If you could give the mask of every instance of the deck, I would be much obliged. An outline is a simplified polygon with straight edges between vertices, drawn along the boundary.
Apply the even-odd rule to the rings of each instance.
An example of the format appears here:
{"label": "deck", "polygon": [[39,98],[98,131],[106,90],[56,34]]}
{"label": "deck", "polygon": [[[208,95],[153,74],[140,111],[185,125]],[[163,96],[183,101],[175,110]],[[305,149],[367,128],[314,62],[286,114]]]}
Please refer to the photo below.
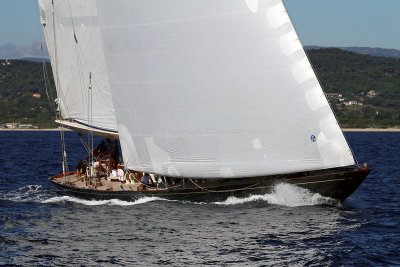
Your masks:
{"label": "deck", "polygon": [[[51,178],[52,181],[56,183],[76,188],[82,189],[86,189],[100,191],[135,191],[133,192],[142,191],[138,188],[143,184],[138,181],[134,179],[126,179],[125,181],[121,181],[116,178],[104,177],[93,178],[91,179],[85,175],[81,175],[78,177],[76,173],[69,173],[65,176],[61,175]],[[168,189],[163,183],[155,187],[153,186],[148,186],[145,191],[164,191]]]}

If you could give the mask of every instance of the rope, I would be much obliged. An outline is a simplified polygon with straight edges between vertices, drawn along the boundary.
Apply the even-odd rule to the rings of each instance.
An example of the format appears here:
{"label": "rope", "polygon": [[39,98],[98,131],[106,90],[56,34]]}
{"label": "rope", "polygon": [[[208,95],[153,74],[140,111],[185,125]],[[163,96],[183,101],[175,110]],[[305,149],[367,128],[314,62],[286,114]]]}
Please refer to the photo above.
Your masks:
{"label": "rope", "polygon": [[[59,78],[58,59],[57,45],[56,36],[56,31],[55,24],[56,26],[55,15],[54,0],[52,2],[52,10],[53,30],[54,34],[53,38],[54,50],[54,57],[56,73],[55,74],[56,89],[61,87],[59,86],[61,86]],[[65,143],[64,126],[61,119],[61,129],[60,133],[61,143],[62,161],[63,173],[65,175],[66,172],[68,172],[68,165],[66,149]],[[61,94],[62,90],[57,90],[58,92],[59,103],[61,104],[62,99]],[[56,113],[56,118],[61,117],[60,115]]]}
{"label": "rope", "polygon": [[[37,31],[40,43],[41,56],[42,64],[43,76],[46,94],[48,99],[50,108],[52,109],[55,114],[55,118],[57,114],[55,106],[53,101],[54,99],[52,92],[50,89],[50,81],[47,68],[47,65],[45,61],[44,49],[43,42],[44,44],[42,37],[39,22],[37,25]],[[39,6],[39,2],[36,2],[36,10],[38,15],[39,13],[39,17],[41,17],[40,7]],[[43,29],[45,29],[46,24],[43,24]]]}
{"label": "rope", "polygon": [[82,144],[84,147],[87,153],[90,154],[91,152],[89,145],[87,144],[83,138],[82,134],[80,133],[78,133],[78,135]]}
{"label": "rope", "polygon": [[204,188],[200,186],[191,179],[189,179],[195,186],[202,190],[209,191],[209,190]]}
{"label": "rope", "polygon": [[[194,185],[200,189],[202,189],[204,191],[216,193],[216,192],[220,192],[221,191],[210,190],[200,186],[191,179],[189,179]],[[255,187],[261,183],[256,183],[258,184],[254,184],[250,186],[242,188],[239,190],[244,190],[250,188]]]}

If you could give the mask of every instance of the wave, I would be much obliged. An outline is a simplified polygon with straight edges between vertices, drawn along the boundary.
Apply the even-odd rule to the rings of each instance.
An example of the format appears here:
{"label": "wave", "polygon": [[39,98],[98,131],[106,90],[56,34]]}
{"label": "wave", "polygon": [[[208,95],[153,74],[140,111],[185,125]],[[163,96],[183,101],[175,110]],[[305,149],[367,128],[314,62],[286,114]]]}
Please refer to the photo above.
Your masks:
{"label": "wave", "polygon": [[6,191],[2,191],[0,195],[0,200],[5,200],[19,202],[39,202],[44,199],[47,198],[52,195],[53,191],[48,189],[44,189],[41,185],[26,185],[16,190]]}
{"label": "wave", "polygon": [[154,201],[169,201],[167,200],[162,198],[154,197],[144,197],[134,201],[124,201],[116,199],[106,200],[86,200],[74,197],[66,196],[62,196],[58,197],[53,197],[46,200],[41,201],[41,203],[45,204],[52,203],[64,202],[69,202],[91,206],[107,205],[114,206],[130,206],[135,205],[142,204]]}
{"label": "wave", "polygon": [[68,202],[91,206],[109,205],[116,206],[128,206],[142,204],[154,201],[173,201],[157,197],[144,197],[137,200],[128,201],[124,201],[116,199],[106,200],[87,200],[69,196],[57,196],[56,191],[49,189],[45,189],[40,185],[27,185],[15,190],[7,191],[0,191],[0,200],[26,203],[27,202],[40,203],[44,204],[55,203],[63,203]]}
{"label": "wave", "polygon": [[229,205],[239,205],[252,202],[260,201],[264,201],[270,204],[286,206],[291,207],[306,206],[323,205],[340,206],[341,205],[339,201],[331,198],[322,196],[318,193],[314,193],[306,189],[302,188],[289,184],[284,183],[280,183],[275,186],[272,192],[267,194],[261,195],[252,195],[246,198],[230,197],[224,201],[218,202],[214,202],[213,204],[228,206]]}

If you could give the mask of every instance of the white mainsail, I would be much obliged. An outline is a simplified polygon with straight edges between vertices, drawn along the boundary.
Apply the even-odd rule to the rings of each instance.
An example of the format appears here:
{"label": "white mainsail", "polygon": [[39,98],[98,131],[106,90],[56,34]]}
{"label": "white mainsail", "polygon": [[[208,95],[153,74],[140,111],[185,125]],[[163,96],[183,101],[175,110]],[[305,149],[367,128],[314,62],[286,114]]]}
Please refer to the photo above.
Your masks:
{"label": "white mainsail", "polygon": [[205,178],[242,177],[284,173],[353,165],[354,158],[328,103],[281,0],[112,0],[97,0],[97,8],[108,75],[110,81],[124,161],[127,168],[164,175]]}
{"label": "white mainsail", "polygon": [[64,119],[71,119],[95,130],[97,128],[102,130],[117,131],[114,108],[112,102],[108,78],[98,24],[96,2],[92,0],[75,0],[61,1],[39,0],[39,4],[42,22],[50,57],[58,95],[60,112]]}

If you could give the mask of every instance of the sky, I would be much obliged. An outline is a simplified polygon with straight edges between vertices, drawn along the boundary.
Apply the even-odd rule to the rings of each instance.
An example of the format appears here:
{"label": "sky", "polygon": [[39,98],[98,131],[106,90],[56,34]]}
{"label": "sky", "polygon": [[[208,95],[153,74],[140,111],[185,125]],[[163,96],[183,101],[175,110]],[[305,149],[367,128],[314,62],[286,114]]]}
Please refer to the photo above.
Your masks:
{"label": "sky", "polygon": [[[283,0],[303,45],[313,45],[335,47],[374,47],[400,49],[400,0]],[[40,57],[39,43],[41,28],[37,0],[0,0],[0,58]]]}
{"label": "sky", "polygon": [[313,45],[343,47],[375,47],[396,49],[400,49],[400,0],[283,0],[300,38],[304,45]]}

